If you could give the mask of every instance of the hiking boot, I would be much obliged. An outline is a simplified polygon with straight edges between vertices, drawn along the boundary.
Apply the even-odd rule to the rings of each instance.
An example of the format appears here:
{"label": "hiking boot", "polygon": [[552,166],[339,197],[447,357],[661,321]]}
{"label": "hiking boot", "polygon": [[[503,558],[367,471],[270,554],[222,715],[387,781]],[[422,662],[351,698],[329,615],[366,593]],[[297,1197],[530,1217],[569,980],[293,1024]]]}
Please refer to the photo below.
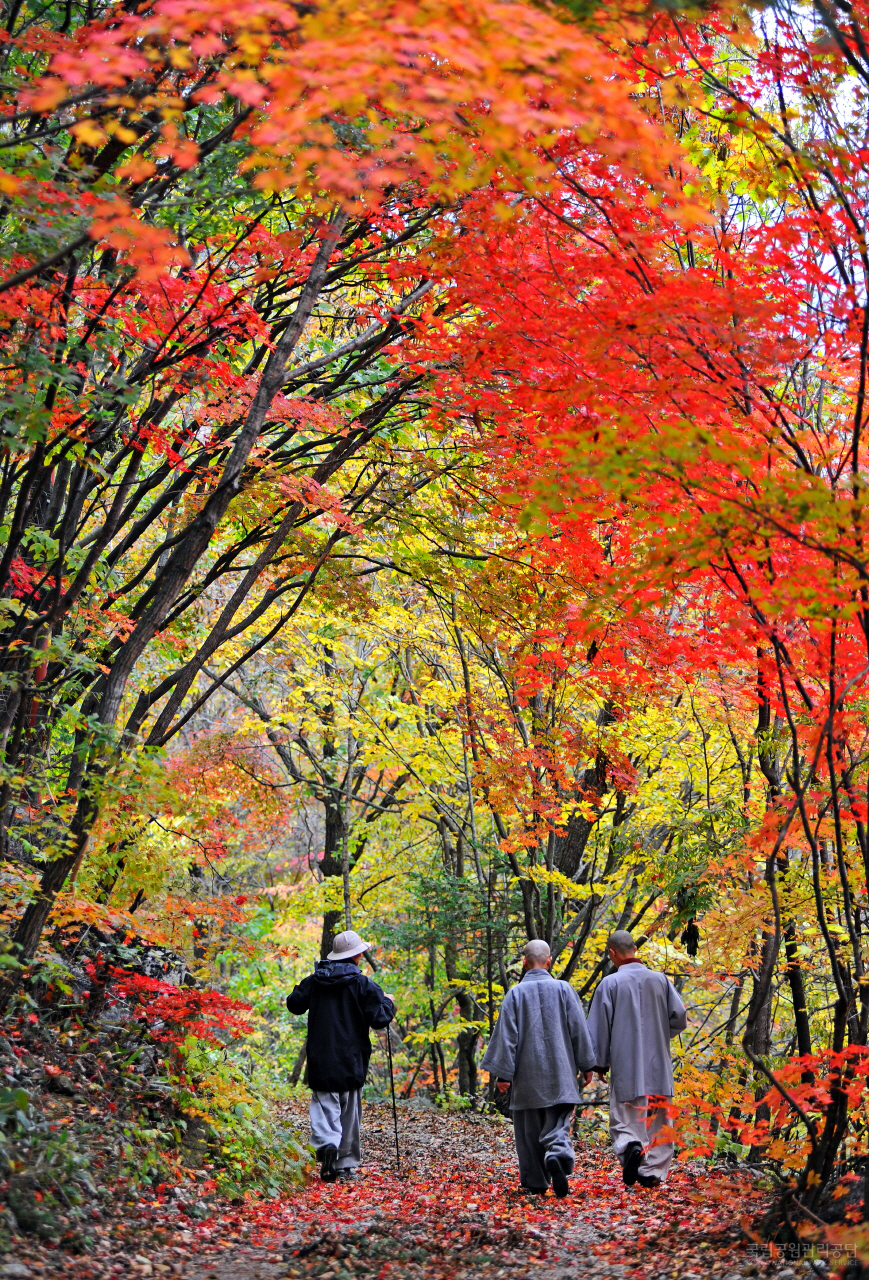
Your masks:
{"label": "hiking boot", "polygon": [[335,1180],[337,1176],[335,1166],[338,1155],[338,1148],[332,1144],[328,1144],[318,1149],[317,1156],[321,1163],[320,1177],[323,1182],[331,1182]]}
{"label": "hiking boot", "polygon": [[642,1145],[636,1141],[629,1144],[624,1153],[623,1172],[623,1181],[625,1186],[633,1186],[637,1181],[639,1174],[639,1168],[643,1160],[644,1153]]}
{"label": "hiking boot", "polygon": [[550,1178],[555,1195],[559,1198],[563,1198],[569,1194],[569,1185],[567,1175],[562,1165],[560,1157],[554,1154],[550,1154],[545,1157],[545,1168]]}
{"label": "hiking boot", "polygon": [[638,1174],[637,1179],[640,1186],[649,1189],[658,1187],[662,1185],[662,1180],[656,1176]]}

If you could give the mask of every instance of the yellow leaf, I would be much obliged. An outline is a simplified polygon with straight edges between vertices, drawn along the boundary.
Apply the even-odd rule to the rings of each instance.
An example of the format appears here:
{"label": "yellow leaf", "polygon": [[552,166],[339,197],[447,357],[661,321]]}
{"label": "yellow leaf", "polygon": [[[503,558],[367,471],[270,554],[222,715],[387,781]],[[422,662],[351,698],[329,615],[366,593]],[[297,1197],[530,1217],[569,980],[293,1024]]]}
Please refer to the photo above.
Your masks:
{"label": "yellow leaf", "polygon": [[95,148],[103,145],[107,140],[107,133],[92,120],[81,120],[71,127],[71,132],[82,145]]}
{"label": "yellow leaf", "polygon": [[106,126],[109,132],[113,135],[120,141],[128,145],[134,145],[138,140],[138,136],[134,130],[122,125],[116,121],[112,121]]}

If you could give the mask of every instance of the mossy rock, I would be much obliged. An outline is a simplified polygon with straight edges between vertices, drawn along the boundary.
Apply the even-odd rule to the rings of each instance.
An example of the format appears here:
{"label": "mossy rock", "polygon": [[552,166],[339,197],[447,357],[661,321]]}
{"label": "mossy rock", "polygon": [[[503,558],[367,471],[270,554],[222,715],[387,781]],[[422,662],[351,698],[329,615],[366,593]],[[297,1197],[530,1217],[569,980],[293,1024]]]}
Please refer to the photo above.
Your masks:
{"label": "mossy rock", "polygon": [[201,1168],[212,1157],[217,1146],[217,1137],[211,1125],[201,1117],[188,1115],[184,1117],[187,1126],[181,1137],[181,1148],[184,1153],[187,1166],[193,1168]]}
{"label": "mossy rock", "polygon": [[31,1175],[23,1174],[14,1177],[11,1181],[7,1197],[10,1208],[18,1225],[19,1230],[26,1234],[35,1234],[45,1239],[55,1236],[58,1232],[60,1226],[51,1199],[37,1199],[37,1194],[42,1194],[39,1185]]}

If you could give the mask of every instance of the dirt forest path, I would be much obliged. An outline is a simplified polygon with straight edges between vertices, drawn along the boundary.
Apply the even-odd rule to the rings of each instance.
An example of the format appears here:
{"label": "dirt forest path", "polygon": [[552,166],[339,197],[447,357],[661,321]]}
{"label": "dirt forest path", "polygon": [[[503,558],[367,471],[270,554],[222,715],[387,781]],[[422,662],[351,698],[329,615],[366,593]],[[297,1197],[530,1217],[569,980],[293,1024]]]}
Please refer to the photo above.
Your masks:
{"label": "dirt forest path", "polygon": [[[763,1195],[744,1174],[695,1166],[678,1166],[664,1190],[625,1190],[611,1155],[605,1151],[581,1147],[569,1198],[530,1197],[519,1190],[510,1124],[500,1118],[400,1108],[400,1127],[403,1176],[396,1176],[391,1111],[380,1103],[364,1106],[364,1168],[353,1183],[322,1184],[316,1179],[276,1201],[238,1205],[191,1193],[141,1200],[127,1209],[102,1237],[99,1252],[74,1257],[40,1247],[20,1248],[0,1261],[0,1276],[15,1280],[106,1280],[110,1277],[180,1277],[187,1280],[433,1280],[444,1278],[575,1280],[736,1280],[737,1276],[767,1276],[785,1280],[815,1273],[806,1261],[788,1262],[747,1241],[738,1223],[763,1208]],[[305,1108],[293,1103],[286,1118],[303,1125]]]}

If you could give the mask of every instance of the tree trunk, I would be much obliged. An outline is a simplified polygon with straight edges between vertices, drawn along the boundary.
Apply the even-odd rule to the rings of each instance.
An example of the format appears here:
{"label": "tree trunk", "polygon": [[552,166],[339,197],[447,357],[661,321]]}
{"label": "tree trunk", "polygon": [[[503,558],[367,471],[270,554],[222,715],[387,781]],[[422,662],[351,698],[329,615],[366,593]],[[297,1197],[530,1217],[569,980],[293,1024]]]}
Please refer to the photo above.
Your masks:
{"label": "tree trunk", "polygon": [[306,1041],[300,1051],[292,1070],[290,1077],[290,1084],[294,1086],[297,1085],[302,1075],[306,1061]]}
{"label": "tree trunk", "polygon": [[808,1014],[803,974],[798,956],[796,940],[796,927],[793,921],[786,926],[784,937],[787,965],[786,972],[792,996],[795,1029],[799,1056],[811,1055],[812,1051],[811,1026]]}
{"label": "tree trunk", "polygon": [[750,1003],[744,1040],[745,1047],[760,1057],[769,1055],[771,1048],[772,975],[776,964],[778,949],[778,941],[775,931],[765,930],[762,935],[757,974],[753,976],[753,989]]}
{"label": "tree trunk", "polygon": [[[324,877],[343,877],[343,867],[342,853],[345,831],[342,806],[327,802],[324,806],[325,813],[324,846],[323,856],[319,861],[318,866]],[[321,937],[320,957],[323,961],[332,948],[335,935],[344,929],[344,909],[335,909],[324,913]]]}
{"label": "tree trunk", "polygon": [[476,1105],[478,1082],[478,1073],[476,1061],[476,1049],[479,1038],[479,1032],[475,1029],[468,1029],[460,1032],[457,1037],[458,1053],[458,1067],[459,1073],[458,1084],[460,1095],[470,1098],[472,1105]]}
{"label": "tree trunk", "polygon": [[[762,937],[757,975],[753,975],[753,987],[743,1044],[748,1053],[758,1058],[767,1058],[771,1051],[772,978],[778,954],[778,939],[775,930],[765,930]],[[770,1112],[769,1105],[764,1103],[756,1108],[755,1125],[769,1122]],[[769,1090],[768,1080],[756,1069],[754,1078],[760,1081],[756,1090],[756,1099],[760,1098]],[[755,1163],[763,1156],[759,1146],[752,1146],[748,1162]]]}
{"label": "tree trunk", "polygon": [[[457,1036],[458,1062],[458,1085],[460,1094],[470,1098],[475,1105],[478,1085],[478,1072],[476,1060],[476,1051],[479,1040],[479,1031],[475,1028],[468,1028],[459,1032]],[[457,947],[453,940],[448,940],[444,948],[444,962],[447,979],[452,983],[466,979],[467,975],[459,972]],[[456,992],[456,999],[462,1019],[466,1021],[473,1021],[475,1012],[474,1002],[469,990],[459,987]]]}
{"label": "tree trunk", "polygon": [[320,959],[325,961],[334,944],[334,938],[337,933],[342,931],[343,921],[343,910],[331,910],[324,913],[321,936]]}

